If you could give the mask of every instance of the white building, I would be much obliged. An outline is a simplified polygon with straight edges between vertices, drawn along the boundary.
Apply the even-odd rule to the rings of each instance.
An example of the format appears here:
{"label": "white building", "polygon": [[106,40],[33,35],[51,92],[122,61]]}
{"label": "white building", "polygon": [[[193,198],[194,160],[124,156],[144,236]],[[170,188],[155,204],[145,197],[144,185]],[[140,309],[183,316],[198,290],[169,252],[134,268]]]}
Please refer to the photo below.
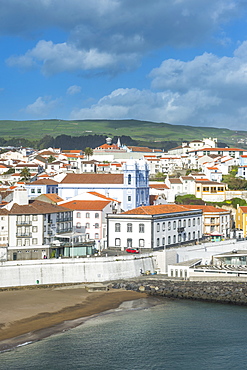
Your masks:
{"label": "white building", "polygon": [[181,206],[168,204],[166,205],[156,205],[136,208],[121,214],[107,215],[108,223],[108,247],[113,248],[120,248],[123,250],[126,248],[156,249],[161,248],[168,248],[177,244],[182,243],[194,242],[202,237],[202,210],[189,210]]}
{"label": "white building", "polygon": [[76,174],[67,174],[65,178],[58,184],[58,195],[62,198],[66,200],[84,192],[96,191],[108,197],[115,199],[121,203],[124,210],[132,209],[142,205],[149,205],[149,172],[147,163],[144,161],[139,161],[131,160],[123,165],[123,174],[96,174],[92,173]]}

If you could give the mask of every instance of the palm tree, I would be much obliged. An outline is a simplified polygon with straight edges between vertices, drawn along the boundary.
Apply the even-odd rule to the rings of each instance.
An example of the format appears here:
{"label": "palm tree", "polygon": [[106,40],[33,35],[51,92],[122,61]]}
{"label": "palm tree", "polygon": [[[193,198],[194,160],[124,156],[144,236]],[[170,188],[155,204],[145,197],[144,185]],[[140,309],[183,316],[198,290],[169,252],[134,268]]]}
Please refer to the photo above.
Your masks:
{"label": "palm tree", "polygon": [[25,181],[29,180],[31,176],[30,171],[27,167],[24,167],[20,173],[21,179]]}
{"label": "palm tree", "polygon": [[89,147],[86,147],[84,151],[84,153],[87,157],[88,161],[89,159],[89,157],[93,155],[93,149]]}

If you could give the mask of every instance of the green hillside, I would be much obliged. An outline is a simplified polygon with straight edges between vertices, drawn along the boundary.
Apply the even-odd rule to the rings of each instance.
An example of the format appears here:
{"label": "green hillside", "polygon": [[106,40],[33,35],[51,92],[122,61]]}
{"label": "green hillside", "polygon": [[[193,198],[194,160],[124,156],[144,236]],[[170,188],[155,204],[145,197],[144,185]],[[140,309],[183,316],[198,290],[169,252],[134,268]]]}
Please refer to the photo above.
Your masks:
{"label": "green hillside", "polygon": [[116,136],[127,135],[136,140],[141,140],[149,142],[153,142],[174,140],[180,142],[184,140],[202,139],[204,137],[217,137],[219,141],[232,145],[238,145],[240,138],[243,141],[247,140],[247,131],[234,131],[226,129],[221,129],[209,127],[200,127],[177,125],[173,125],[165,123],[157,123],[145,121],[131,120],[80,120],[75,121],[57,120],[52,120],[15,121],[0,121],[0,136],[5,139],[14,138],[25,138],[31,140],[36,140],[47,135],[54,137],[63,134],[75,136],[94,134],[98,134],[110,136]]}

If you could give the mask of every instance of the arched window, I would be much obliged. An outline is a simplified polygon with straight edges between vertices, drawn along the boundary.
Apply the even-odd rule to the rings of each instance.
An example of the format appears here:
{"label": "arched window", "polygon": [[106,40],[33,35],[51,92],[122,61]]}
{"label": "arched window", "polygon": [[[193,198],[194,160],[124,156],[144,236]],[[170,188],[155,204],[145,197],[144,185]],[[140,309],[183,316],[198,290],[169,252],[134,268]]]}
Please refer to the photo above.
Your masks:
{"label": "arched window", "polygon": [[95,218],[99,218],[99,213],[95,213]]}
{"label": "arched window", "polygon": [[85,223],[87,224],[85,225],[88,230],[90,228],[90,224],[89,223]]}
{"label": "arched window", "polygon": [[132,223],[127,223],[127,232],[132,232]]}
{"label": "arched window", "polygon": [[76,223],[76,228],[81,228],[81,223],[79,222]]}
{"label": "arched window", "polygon": [[139,224],[139,233],[144,233],[145,231],[145,229],[144,224]]}
{"label": "arched window", "polygon": [[115,226],[115,232],[120,232],[121,231],[121,227],[120,223],[116,223]]}
{"label": "arched window", "polygon": [[97,223],[95,223],[95,228],[99,228],[99,224]]}
{"label": "arched window", "polygon": [[81,218],[81,213],[79,212],[77,212],[76,215],[77,218]]}
{"label": "arched window", "polygon": [[87,212],[86,214],[86,218],[90,218],[90,213]]}

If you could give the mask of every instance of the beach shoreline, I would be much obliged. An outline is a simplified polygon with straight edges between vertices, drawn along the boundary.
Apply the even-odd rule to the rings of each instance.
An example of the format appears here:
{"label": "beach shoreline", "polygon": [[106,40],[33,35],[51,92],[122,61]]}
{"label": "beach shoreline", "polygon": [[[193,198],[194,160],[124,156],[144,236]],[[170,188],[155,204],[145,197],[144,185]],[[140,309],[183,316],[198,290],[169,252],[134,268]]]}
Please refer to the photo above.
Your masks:
{"label": "beach shoreline", "polygon": [[121,303],[147,297],[146,294],[132,291],[120,290],[112,290],[100,292],[87,292],[85,287],[80,287],[72,286],[65,289],[61,288],[47,288],[43,289],[6,291],[0,292],[0,351],[5,351],[21,345],[40,340],[51,335],[65,331],[81,324],[87,320],[101,313],[109,310],[118,308]]}

